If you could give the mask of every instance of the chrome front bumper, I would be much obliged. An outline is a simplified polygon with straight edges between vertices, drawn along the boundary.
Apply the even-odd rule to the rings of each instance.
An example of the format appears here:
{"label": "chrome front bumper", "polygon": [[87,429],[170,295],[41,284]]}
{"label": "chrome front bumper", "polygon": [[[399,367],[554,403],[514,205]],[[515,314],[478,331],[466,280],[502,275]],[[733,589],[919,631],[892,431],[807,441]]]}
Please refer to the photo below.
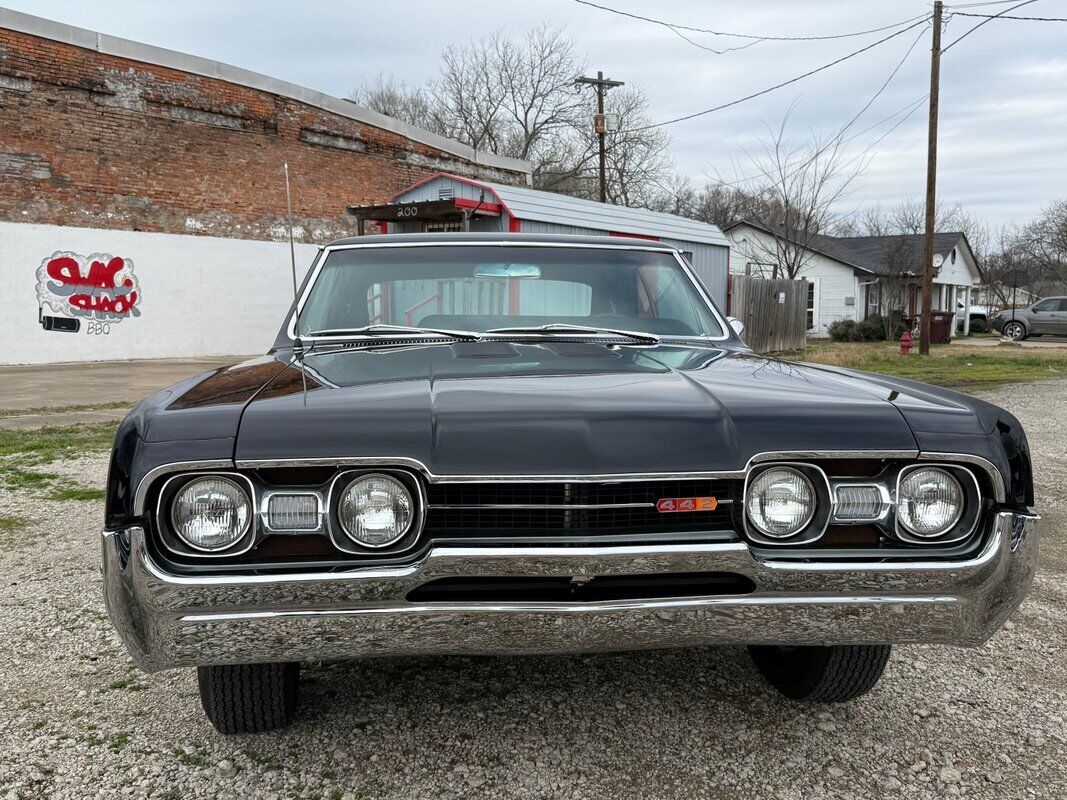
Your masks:
{"label": "chrome front bumper", "polygon": [[[983,548],[972,560],[951,562],[863,563],[759,561],[744,543],[616,547],[434,548],[417,563],[400,567],[355,569],[341,573],[270,576],[191,577],[166,574],[149,558],[142,527],[103,533],[104,594],[110,616],[135,661],[147,671],[186,666],[304,660],[335,660],[385,655],[562,653],[724,644],[789,644],[930,643],[977,646],[996,632],[1026,594],[1034,575],[1038,546],[1038,517],[1000,512]],[[705,572],[734,572],[752,579],[757,590],[744,595],[585,603],[412,603],[403,599],[411,589],[431,579],[456,576],[565,576]]]}

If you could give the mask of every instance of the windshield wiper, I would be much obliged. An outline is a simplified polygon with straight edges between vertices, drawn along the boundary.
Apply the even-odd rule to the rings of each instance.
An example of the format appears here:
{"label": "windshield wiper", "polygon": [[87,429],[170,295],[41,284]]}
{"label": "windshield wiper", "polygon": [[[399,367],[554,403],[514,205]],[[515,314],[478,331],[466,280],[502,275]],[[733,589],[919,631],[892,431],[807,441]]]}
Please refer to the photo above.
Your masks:
{"label": "windshield wiper", "polygon": [[312,332],[306,335],[313,337],[353,337],[385,335],[398,333],[409,334],[430,334],[465,340],[475,341],[481,338],[480,334],[470,331],[462,331],[424,327],[384,324],[379,323],[353,328],[346,328],[326,329]]}
{"label": "windshield wiper", "polygon": [[551,323],[547,325],[523,327],[509,327],[490,329],[485,332],[489,334],[524,333],[578,333],[609,334],[622,337],[649,344],[656,344],[660,343],[660,338],[654,334],[596,326],[588,326],[564,323]]}

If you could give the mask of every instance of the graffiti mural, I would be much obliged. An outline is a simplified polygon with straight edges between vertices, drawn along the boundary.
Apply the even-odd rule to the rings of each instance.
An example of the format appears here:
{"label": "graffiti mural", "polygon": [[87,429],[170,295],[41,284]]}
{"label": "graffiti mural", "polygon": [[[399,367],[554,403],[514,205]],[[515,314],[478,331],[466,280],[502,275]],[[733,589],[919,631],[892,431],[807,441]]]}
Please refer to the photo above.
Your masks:
{"label": "graffiti mural", "polygon": [[71,252],[58,251],[43,260],[36,273],[36,288],[41,326],[46,330],[77,333],[85,321],[87,334],[108,334],[112,324],[140,315],[141,292],[131,259],[99,253],[83,257]]}

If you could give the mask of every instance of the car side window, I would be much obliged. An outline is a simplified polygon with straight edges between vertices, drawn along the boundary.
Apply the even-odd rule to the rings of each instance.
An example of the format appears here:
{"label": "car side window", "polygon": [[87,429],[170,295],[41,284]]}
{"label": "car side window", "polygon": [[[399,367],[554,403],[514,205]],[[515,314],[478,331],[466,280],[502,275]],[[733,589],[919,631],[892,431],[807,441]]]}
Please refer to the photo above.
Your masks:
{"label": "car side window", "polygon": [[1067,310],[1067,298],[1060,298],[1059,303],[1058,310],[1062,312]]}
{"label": "car side window", "polygon": [[1060,306],[1060,300],[1046,300],[1037,304],[1033,309],[1037,312],[1050,312],[1059,310]]}

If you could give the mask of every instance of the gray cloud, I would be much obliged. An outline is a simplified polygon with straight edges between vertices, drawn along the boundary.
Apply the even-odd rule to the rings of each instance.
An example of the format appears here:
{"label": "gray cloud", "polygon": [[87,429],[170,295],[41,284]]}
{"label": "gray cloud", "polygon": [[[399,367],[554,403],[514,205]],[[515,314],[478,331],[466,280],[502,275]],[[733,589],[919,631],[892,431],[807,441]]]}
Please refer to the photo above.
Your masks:
{"label": "gray cloud", "polygon": [[[501,29],[515,33],[546,20],[566,27],[588,58],[588,66],[646,89],[656,119],[667,119],[732,100],[828,62],[880,36],[820,42],[763,43],[720,56],[692,47],[662,27],[619,17],[564,0],[522,3],[474,0],[459,4],[411,0],[407,3],[333,2],[294,4],[278,0],[245,4],[200,0],[150,5],[108,0],[85,3],[66,0],[6,0],[9,7],[116,35],[221,60],[342,96],[382,71],[416,84],[435,76],[441,48]],[[1067,24],[993,21],[952,49],[943,59],[939,191],[945,201],[962,203],[993,226],[1026,220],[1053,199],[1066,196],[1067,60],[1062,54]],[[775,125],[792,102],[796,104],[791,123],[797,136],[835,131],[865,104],[903,55],[914,36],[905,34],[841,65],[750,102],[671,127],[676,168],[699,182],[708,174],[732,175],[767,123]],[[825,0],[802,3],[779,0],[725,5],[692,0],[653,4],[624,0],[603,0],[605,4],[686,24],[760,34],[817,34],[875,27],[925,13],[930,5],[916,0],[888,3],[877,0]],[[882,142],[842,208],[923,196],[925,169],[925,105]],[[925,34],[894,81],[852,130],[861,130],[927,93],[929,78],[928,38]],[[946,44],[981,20],[959,17],[949,19]],[[1024,10],[1035,15],[1064,16],[1064,3],[1040,2]],[[697,41],[715,47],[740,40],[692,34]],[[880,128],[855,141],[857,153],[879,135]]]}

